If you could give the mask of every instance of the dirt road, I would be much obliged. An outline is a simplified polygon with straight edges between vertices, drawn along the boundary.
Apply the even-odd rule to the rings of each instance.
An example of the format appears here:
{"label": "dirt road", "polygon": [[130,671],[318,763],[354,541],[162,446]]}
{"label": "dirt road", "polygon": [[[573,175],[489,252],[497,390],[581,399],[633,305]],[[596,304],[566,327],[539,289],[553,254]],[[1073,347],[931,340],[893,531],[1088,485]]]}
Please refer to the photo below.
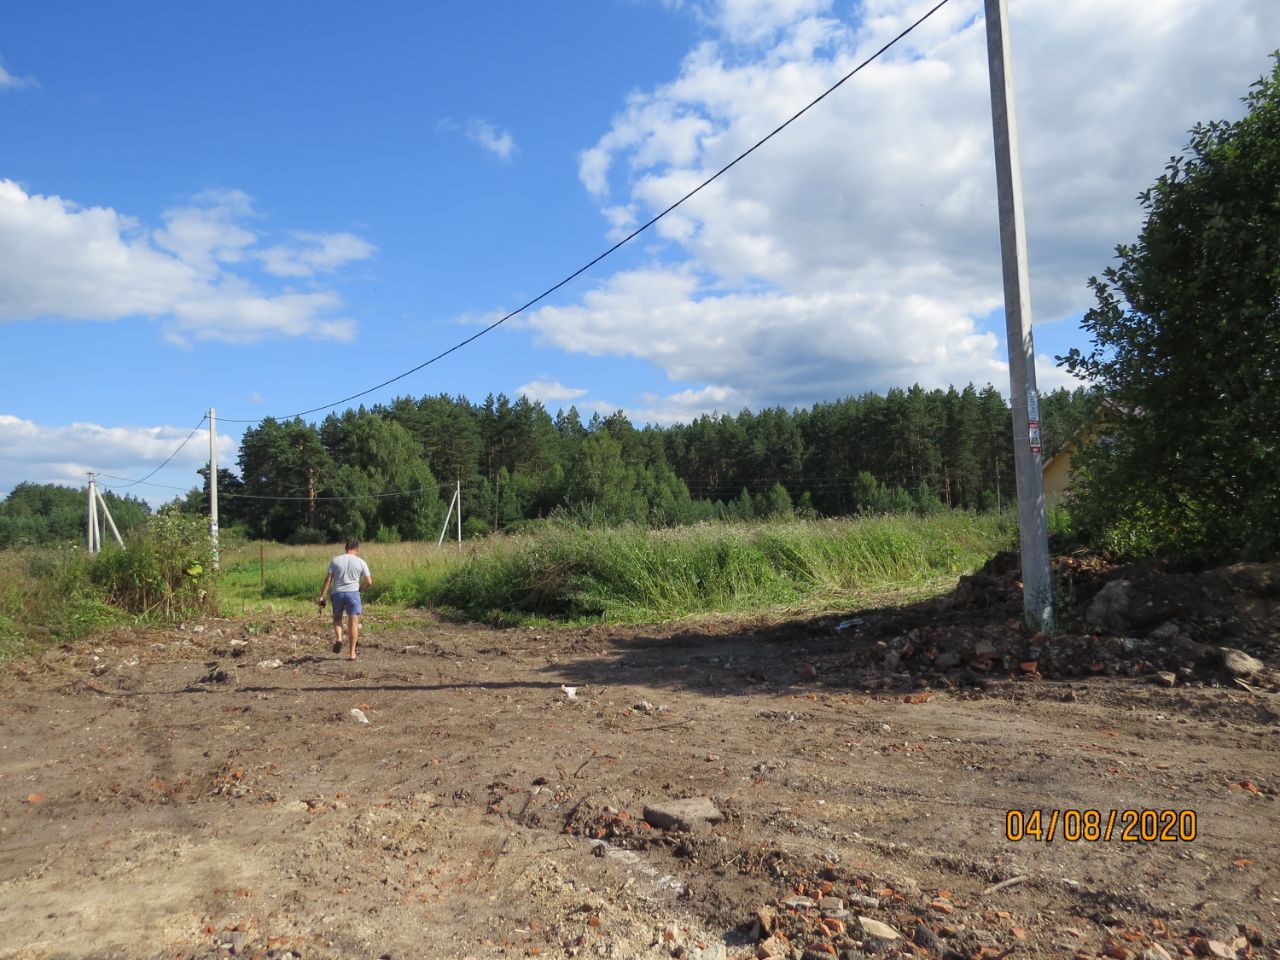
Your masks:
{"label": "dirt road", "polygon": [[[126,632],[7,669],[0,677],[0,957],[818,957],[877,954],[930,957],[1203,956],[1280,957],[1280,695],[1241,684],[1157,686],[1148,676],[1045,679],[1016,668],[926,676],[867,668],[886,657],[885,629],[835,619],[628,629],[499,630],[441,622],[425,615],[372,624],[358,663],[330,654],[321,622],[212,622]],[[665,801],[706,797],[724,819],[674,831],[648,825]],[[1116,810],[1111,840],[1065,839],[1105,828]],[[1126,813],[1175,810],[1168,819]]]}

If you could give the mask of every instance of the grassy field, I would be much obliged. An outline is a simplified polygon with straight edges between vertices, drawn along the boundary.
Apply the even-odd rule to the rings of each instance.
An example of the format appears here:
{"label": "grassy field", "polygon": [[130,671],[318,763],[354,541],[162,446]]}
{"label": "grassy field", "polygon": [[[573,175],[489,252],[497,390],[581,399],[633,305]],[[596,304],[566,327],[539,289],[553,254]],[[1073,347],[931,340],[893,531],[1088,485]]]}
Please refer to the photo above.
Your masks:
{"label": "grassy field", "polygon": [[[494,622],[586,621],[639,622],[702,614],[832,609],[890,594],[917,595],[946,588],[961,574],[970,572],[1013,541],[1012,521],[1006,517],[951,513],[928,518],[902,517],[778,523],[716,524],[661,530],[637,528],[594,529],[548,524],[526,534],[438,548],[431,544],[367,545],[361,549],[374,574],[374,588],[365,594],[374,604],[431,607]],[[293,547],[250,544],[224,555],[223,607],[228,613],[296,612],[310,608],[336,546]]]}
{"label": "grassy field", "polygon": [[[411,607],[438,609],[450,615],[499,623],[584,622],[654,622],[695,615],[806,612],[848,608],[941,592],[1015,541],[1012,517],[946,512],[926,519],[912,516],[781,523],[713,524],[658,530],[630,527],[598,530],[548,522],[518,536],[501,536],[438,548],[432,543],[368,544],[361,550],[374,573],[374,586],[364,594],[385,625],[393,621],[384,615]],[[15,659],[135,618],[103,601],[100,563],[76,548],[0,551],[0,660]],[[305,546],[247,543],[224,548],[221,580],[214,595],[221,613],[230,616],[318,616],[314,601],[337,545]],[[380,618],[370,617],[369,628],[377,630]]]}

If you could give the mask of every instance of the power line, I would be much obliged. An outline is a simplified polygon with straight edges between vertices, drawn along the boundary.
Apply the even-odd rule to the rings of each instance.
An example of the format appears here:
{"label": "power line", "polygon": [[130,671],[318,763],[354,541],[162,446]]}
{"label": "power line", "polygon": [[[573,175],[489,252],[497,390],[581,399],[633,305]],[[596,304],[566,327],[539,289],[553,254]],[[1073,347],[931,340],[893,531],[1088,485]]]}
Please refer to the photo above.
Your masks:
{"label": "power line", "polygon": [[[131,486],[144,483],[166,466],[186,445],[196,434],[207,419],[207,414],[202,416],[191,432],[161,464],[143,477],[136,480],[131,480],[119,486],[118,489],[124,489]],[[129,478],[115,477],[113,479],[126,480]]]}
{"label": "power line", "polygon": [[[769,133],[680,198],[593,259],[538,295],[477,332],[416,366],[371,387],[338,400],[295,413],[273,418],[277,420],[290,420],[335,407],[367,395],[405,378],[431,365],[468,345],[543,300],[593,267],[654,225],[712,183],[781,132],[912,32],[931,17],[950,0],[941,0],[936,5]],[[242,419],[221,417],[227,423],[257,423],[266,418]]]}

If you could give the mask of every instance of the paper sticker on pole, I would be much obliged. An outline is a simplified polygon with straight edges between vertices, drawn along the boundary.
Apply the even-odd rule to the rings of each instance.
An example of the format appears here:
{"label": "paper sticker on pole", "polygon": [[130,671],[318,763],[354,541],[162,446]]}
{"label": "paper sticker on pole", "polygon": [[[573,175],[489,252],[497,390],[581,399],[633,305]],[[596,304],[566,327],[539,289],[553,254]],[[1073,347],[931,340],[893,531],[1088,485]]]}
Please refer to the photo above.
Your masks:
{"label": "paper sticker on pole", "polygon": [[1028,423],[1030,449],[1033,454],[1040,454],[1042,449],[1041,444],[1041,440],[1040,425],[1038,420],[1029,420]]}

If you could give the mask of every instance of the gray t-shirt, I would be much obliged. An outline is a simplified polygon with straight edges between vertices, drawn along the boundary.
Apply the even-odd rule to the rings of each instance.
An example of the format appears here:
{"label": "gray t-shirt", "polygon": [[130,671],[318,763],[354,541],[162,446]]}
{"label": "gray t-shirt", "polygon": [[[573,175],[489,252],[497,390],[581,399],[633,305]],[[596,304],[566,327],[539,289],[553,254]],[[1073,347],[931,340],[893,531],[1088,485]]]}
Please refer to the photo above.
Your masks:
{"label": "gray t-shirt", "polygon": [[362,577],[372,577],[367,563],[361,557],[351,554],[343,554],[335,557],[331,562],[328,573],[333,577],[332,592],[359,592]]}

